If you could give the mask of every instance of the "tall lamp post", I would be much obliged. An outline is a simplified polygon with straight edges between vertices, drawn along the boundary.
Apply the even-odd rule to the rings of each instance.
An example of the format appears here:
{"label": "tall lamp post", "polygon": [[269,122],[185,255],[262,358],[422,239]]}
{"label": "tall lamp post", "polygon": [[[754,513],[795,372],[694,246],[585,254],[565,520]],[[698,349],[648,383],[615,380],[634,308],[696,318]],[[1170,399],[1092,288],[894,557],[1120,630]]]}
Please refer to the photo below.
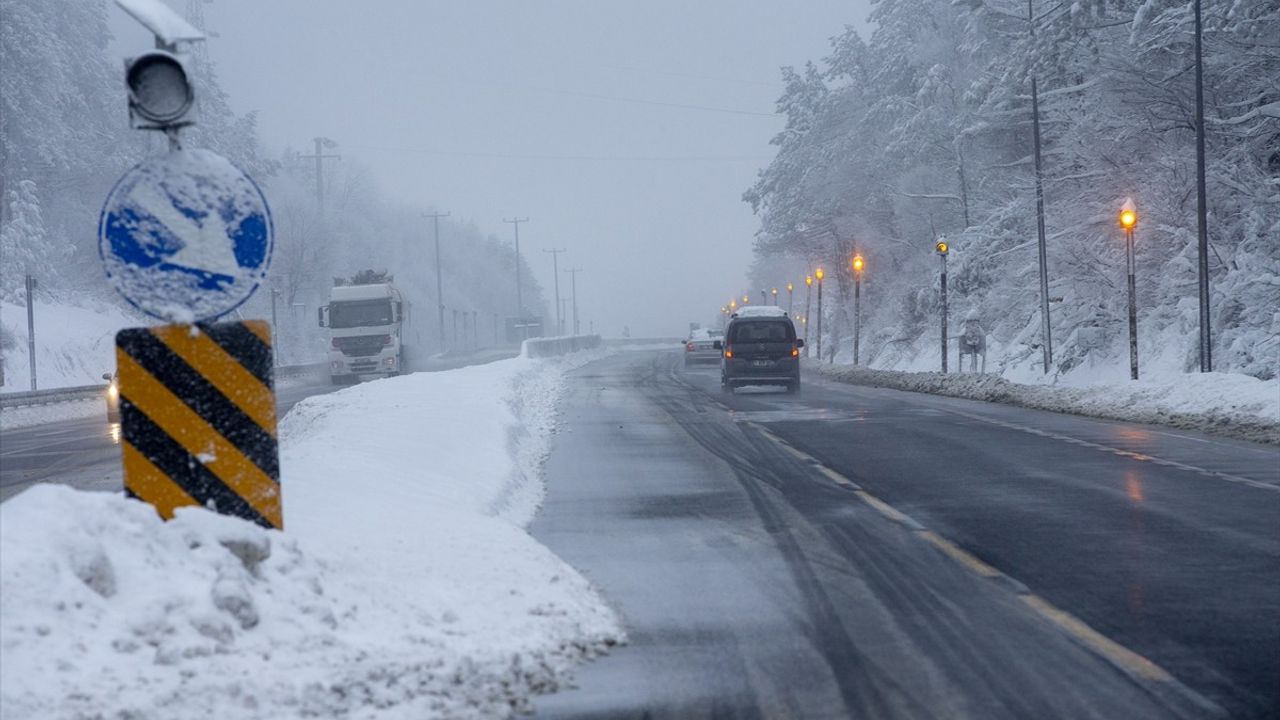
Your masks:
{"label": "tall lamp post", "polygon": [[762,288],[760,292],[762,297],[762,305],[768,306],[767,292]]}
{"label": "tall lamp post", "polygon": [[777,306],[778,291],[776,287],[771,289],[773,305]]}
{"label": "tall lamp post", "polygon": [[793,316],[794,314],[793,310],[794,306],[794,302],[793,293],[794,288],[793,284],[789,281],[786,286],[788,294],[789,305],[788,310],[788,315]]}
{"label": "tall lamp post", "polygon": [[824,274],[824,270],[820,267],[815,270],[815,276],[818,284],[817,303],[817,308],[816,349],[815,353],[820,363],[821,360],[822,322],[823,317],[822,310],[822,293]]}
{"label": "tall lamp post", "polygon": [[854,325],[853,348],[854,355],[853,362],[856,367],[859,363],[860,347],[860,287],[864,265],[864,261],[861,255],[855,255],[851,263],[854,274],[855,283],[854,302]]}
{"label": "tall lamp post", "polygon": [[808,336],[810,312],[812,296],[812,291],[813,279],[812,275],[807,275],[805,279],[807,290],[805,308],[805,325],[804,334],[805,346],[804,350],[806,358],[810,355],[809,348],[809,336]]}
{"label": "tall lamp post", "polygon": [[941,330],[940,334],[941,340],[941,373],[946,374],[948,370],[947,359],[947,342],[948,316],[947,293],[947,255],[950,247],[946,241],[941,240],[936,242],[935,249],[940,258],[941,264]]}
{"label": "tall lamp post", "polygon": [[1134,231],[1138,219],[1135,205],[1131,198],[1127,198],[1122,206],[1119,216],[1119,222],[1125,233],[1126,241],[1129,341],[1131,378],[1136,381],[1139,377],[1138,362],[1136,307],[1136,297]]}

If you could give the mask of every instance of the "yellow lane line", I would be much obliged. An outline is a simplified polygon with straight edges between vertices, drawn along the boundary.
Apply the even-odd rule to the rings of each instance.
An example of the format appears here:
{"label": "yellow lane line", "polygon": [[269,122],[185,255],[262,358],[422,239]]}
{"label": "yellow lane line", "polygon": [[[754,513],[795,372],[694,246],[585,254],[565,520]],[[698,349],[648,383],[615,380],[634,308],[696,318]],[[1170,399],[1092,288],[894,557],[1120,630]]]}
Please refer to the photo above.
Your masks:
{"label": "yellow lane line", "polygon": [[1174,679],[1168,672],[1151,661],[1108,638],[1092,628],[1076,617],[1060,609],[1037,595],[1028,594],[1021,596],[1023,601],[1041,615],[1110,661],[1136,675],[1157,682],[1170,682]]}

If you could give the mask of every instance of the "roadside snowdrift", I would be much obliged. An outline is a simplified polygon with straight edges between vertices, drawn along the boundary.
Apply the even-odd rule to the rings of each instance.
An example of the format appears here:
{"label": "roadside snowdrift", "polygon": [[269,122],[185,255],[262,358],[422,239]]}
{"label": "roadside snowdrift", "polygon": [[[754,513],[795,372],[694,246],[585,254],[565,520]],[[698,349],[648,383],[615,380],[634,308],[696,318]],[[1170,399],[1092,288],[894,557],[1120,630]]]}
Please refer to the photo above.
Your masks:
{"label": "roadside snowdrift", "polygon": [[995,375],[874,370],[844,365],[816,365],[822,375],[847,383],[967,398],[1069,413],[1137,422],[1159,424],[1216,433],[1254,441],[1280,444],[1280,379],[1262,380],[1246,375],[1230,373],[1183,374],[1151,380],[1102,382],[1075,387],[1019,384]]}
{"label": "roadside snowdrift", "polygon": [[147,506],[115,495],[40,485],[0,505],[0,638],[0,717],[156,719],[493,717],[513,714],[535,693],[555,690],[573,665],[622,639],[617,620],[583,578],[523,531],[541,498],[539,467],[546,455],[564,361],[511,360],[444,373],[419,374],[362,385],[300,403],[281,424],[286,533],[267,530],[191,508],[165,524]]}

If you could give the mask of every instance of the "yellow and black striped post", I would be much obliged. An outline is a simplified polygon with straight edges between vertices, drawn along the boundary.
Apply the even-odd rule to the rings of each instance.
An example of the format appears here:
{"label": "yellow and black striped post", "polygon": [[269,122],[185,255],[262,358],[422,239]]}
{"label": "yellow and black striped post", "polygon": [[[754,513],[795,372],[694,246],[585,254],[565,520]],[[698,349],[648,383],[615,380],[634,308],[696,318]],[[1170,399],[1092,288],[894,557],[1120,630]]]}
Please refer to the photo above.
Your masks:
{"label": "yellow and black striped post", "polygon": [[270,328],[264,320],[201,325],[171,325],[123,330],[116,335],[125,492],[154,506],[162,517],[170,520],[176,507],[200,505],[220,513],[240,517],[270,528],[282,529],[282,518]]}

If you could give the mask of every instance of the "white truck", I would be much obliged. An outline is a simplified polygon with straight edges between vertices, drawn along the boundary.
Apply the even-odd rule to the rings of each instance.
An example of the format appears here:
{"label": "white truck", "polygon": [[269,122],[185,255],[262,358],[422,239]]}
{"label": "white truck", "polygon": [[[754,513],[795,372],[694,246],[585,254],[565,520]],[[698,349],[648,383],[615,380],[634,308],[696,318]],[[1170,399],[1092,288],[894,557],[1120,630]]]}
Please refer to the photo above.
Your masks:
{"label": "white truck", "polygon": [[318,309],[318,325],[329,328],[331,341],[328,353],[329,371],[334,385],[355,383],[363,376],[394,376],[403,371],[405,364],[403,334],[408,308],[399,289],[389,282],[373,284],[338,285],[331,288],[328,305]]}

